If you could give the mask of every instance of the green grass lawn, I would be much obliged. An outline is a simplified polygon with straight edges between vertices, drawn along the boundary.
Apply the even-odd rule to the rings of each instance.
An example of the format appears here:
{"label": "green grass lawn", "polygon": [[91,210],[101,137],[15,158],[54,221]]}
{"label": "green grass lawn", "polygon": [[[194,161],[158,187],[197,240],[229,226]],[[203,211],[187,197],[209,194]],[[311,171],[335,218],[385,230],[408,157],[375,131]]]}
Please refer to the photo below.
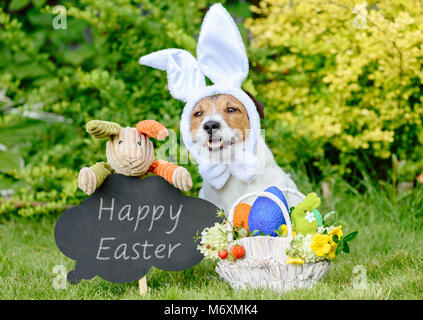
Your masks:
{"label": "green grass lawn", "polygon": [[[120,284],[110,283],[97,277],[74,286],[68,284],[66,289],[54,289],[53,281],[57,275],[52,272],[55,265],[64,265],[67,271],[73,269],[74,262],[64,256],[56,247],[53,234],[56,217],[31,218],[9,217],[3,219],[0,224],[0,299],[423,299],[423,254],[423,187],[397,197],[396,203],[392,204],[392,196],[377,188],[367,186],[367,192],[360,193],[342,181],[334,184],[332,198],[324,204],[323,212],[335,208],[348,224],[349,231],[359,230],[358,237],[350,244],[351,254],[341,254],[334,262],[333,267],[323,281],[309,289],[295,290],[282,294],[265,290],[243,291],[235,291],[226,283],[220,280],[214,270],[215,263],[204,261],[194,268],[181,272],[169,272],[153,269],[147,275],[149,291],[144,297],[138,296],[138,283]],[[352,271],[358,264],[366,269],[367,287],[361,290],[355,286],[357,274]],[[306,191],[312,191],[312,186],[303,186]]]}

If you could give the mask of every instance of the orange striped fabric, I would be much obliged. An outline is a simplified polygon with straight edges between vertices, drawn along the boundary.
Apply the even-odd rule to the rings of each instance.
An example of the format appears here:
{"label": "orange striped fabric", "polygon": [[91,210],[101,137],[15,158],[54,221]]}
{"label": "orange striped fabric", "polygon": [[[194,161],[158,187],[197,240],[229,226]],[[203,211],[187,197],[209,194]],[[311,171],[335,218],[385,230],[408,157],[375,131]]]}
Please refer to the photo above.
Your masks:
{"label": "orange striped fabric", "polygon": [[137,123],[136,128],[140,134],[147,135],[145,136],[156,138],[154,139],[160,140],[164,140],[168,135],[168,131],[165,126],[154,120],[144,120]]}
{"label": "orange striped fabric", "polygon": [[178,165],[162,160],[155,160],[149,169],[149,172],[152,172],[153,174],[158,175],[162,177],[170,183],[173,184],[172,177],[174,172],[178,167]]}

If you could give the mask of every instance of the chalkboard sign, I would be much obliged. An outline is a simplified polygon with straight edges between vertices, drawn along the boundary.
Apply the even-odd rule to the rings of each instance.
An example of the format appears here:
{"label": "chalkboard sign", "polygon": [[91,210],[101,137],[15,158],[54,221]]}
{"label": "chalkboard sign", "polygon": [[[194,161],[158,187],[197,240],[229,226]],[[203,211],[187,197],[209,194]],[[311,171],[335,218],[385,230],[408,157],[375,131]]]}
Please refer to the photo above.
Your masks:
{"label": "chalkboard sign", "polygon": [[96,192],[85,200],[80,206],[74,207],[63,213],[56,223],[55,230],[56,244],[63,254],[76,261],[75,270],[70,271],[67,276],[69,282],[74,284],[79,283],[81,279],[90,279],[96,275],[106,280],[117,283],[130,282],[137,280],[144,276],[152,266],[169,271],[185,270],[194,266],[202,260],[203,256],[197,249],[193,238],[206,227],[213,226],[215,222],[221,222],[216,213],[218,208],[206,200],[185,196],[177,189],[158,176],[152,176],[142,179],[138,177],[128,177],[121,175],[110,175]]}

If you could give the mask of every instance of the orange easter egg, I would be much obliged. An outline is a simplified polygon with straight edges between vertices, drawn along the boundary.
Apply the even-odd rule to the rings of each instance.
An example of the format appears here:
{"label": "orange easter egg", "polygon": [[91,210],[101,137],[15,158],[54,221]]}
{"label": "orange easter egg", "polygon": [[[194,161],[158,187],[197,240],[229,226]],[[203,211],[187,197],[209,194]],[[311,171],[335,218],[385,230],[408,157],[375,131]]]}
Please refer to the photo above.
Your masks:
{"label": "orange easter egg", "polygon": [[234,213],[233,223],[234,227],[241,227],[249,231],[248,224],[248,219],[251,208],[251,206],[245,203],[241,203],[236,206]]}

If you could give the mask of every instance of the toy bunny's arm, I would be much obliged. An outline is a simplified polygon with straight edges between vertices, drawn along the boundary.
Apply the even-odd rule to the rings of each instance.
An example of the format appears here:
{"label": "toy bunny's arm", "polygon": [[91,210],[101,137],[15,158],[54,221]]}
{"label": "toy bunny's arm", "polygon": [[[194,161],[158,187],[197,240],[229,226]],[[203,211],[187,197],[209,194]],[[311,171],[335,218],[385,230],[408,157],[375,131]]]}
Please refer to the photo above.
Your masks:
{"label": "toy bunny's arm", "polygon": [[95,189],[99,187],[110,174],[114,173],[114,171],[110,165],[105,162],[100,162],[90,167],[86,167],[82,168],[79,174],[78,181],[79,188],[87,194],[89,195],[93,193]]}
{"label": "toy bunny's arm", "polygon": [[148,171],[151,172],[162,177],[170,183],[179,189],[183,191],[187,191],[191,189],[192,185],[192,181],[191,177],[189,173],[185,168],[163,160],[155,160]]}

